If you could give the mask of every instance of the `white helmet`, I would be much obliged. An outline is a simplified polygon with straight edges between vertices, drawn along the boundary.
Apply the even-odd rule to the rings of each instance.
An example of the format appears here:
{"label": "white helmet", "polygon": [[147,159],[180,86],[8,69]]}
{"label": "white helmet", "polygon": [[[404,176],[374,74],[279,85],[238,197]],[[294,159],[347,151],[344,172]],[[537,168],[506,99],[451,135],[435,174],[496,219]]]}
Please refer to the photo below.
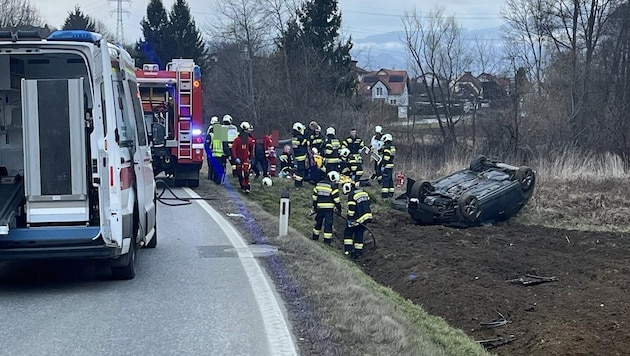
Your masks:
{"label": "white helmet", "polygon": [[240,128],[244,131],[249,131],[251,129],[251,125],[247,122],[245,121],[240,124]]}
{"label": "white helmet", "polygon": [[354,184],[354,182],[344,182],[342,186],[342,193],[347,195],[348,193],[352,191]]}
{"label": "white helmet", "polygon": [[328,127],[326,131],[326,135],[335,135],[335,129],[332,127]]}
{"label": "white helmet", "polygon": [[392,141],[393,139],[392,135],[388,133],[388,134],[383,135],[382,140],[384,142]]}
{"label": "white helmet", "polygon": [[293,124],[293,130],[300,132],[302,134],[304,134],[305,130],[305,126],[301,123],[299,122],[297,122]]}
{"label": "white helmet", "polygon": [[223,116],[222,120],[224,124],[232,124],[233,120],[231,116],[228,114],[227,114]]}
{"label": "white helmet", "polygon": [[340,174],[336,171],[331,171],[327,173],[329,179],[334,183],[338,183],[340,178]]}
{"label": "white helmet", "polygon": [[349,149],[350,148],[344,147],[342,148],[341,148],[339,152],[341,157],[347,158],[350,154],[351,153]]}
{"label": "white helmet", "polygon": [[380,126],[376,126],[374,130],[376,132],[374,133],[382,134],[383,129],[382,126],[378,125]]}
{"label": "white helmet", "polygon": [[264,177],[262,180],[262,185],[265,186],[272,186],[273,182],[271,178],[269,177]]}
{"label": "white helmet", "polygon": [[219,120],[217,116],[213,116],[210,121],[210,125],[214,125],[219,123]]}
{"label": "white helmet", "polygon": [[315,155],[319,153],[318,149],[314,147],[310,149],[312,150],[311,151],[313,155]]}

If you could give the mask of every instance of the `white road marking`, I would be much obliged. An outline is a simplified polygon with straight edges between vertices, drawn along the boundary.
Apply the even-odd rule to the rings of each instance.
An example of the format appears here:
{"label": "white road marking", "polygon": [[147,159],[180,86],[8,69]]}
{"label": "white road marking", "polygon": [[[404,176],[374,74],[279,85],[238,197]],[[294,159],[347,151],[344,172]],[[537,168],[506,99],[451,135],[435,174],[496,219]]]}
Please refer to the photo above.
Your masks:
{"label": "white road marking", "polygon": [[199,195],[189,188],[184,188],[185,192],[190,196],[215,220],[226,235],[237,252],[239,259],[246,273],[255,298],[261,312],[266,334],[270,348],[270,355],[298,355],[295,345],[284,315],[266,275],[251,252],[246,244],[231,223],[215,210],[206,202],[200,199]]}

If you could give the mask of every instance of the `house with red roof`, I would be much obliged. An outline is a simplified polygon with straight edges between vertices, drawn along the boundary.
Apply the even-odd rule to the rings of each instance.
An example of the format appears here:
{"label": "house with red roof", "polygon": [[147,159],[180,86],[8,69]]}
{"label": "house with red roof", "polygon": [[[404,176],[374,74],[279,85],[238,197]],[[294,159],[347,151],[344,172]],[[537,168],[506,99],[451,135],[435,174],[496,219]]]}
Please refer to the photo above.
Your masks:
{"label": "house with red roof", "polygon": [[407,71],[401,70],[379,69],[381,70],[364,73],[359,77],[359,87],[358,92],[360,96],[371,99],[372,101],[381,100],[390,105],[398,106],[398,118],[407,118],[409,103],[408,79]]}

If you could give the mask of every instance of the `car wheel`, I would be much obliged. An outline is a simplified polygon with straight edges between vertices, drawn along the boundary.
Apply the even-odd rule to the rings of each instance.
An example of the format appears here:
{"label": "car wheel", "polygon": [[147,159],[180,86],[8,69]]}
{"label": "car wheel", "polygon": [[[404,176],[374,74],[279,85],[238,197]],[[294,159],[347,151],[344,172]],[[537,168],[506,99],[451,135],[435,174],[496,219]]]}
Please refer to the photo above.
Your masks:
{"label": "car wheel", "polygon": [[417,198],[420,200],[424,200],[425,197],[435,190],[431,183],[427,181],[418,181],[413,184],[411,191],[411,197],[413,198]]}
{"label": "car wheel", "polygon": [[477,172],[478,172],[482,171],[488,164],[488,158],[482,155],[481,155],[474,157],[470,164],[470,170]]}
{"label": "car wheel", "polygon": [[479,202],[476,196],[468,193],[464,193],[458,200],[458,208],[459,216],[464,220],[468,221],[472,221],[478,218],[480,214]]}
{"label": "car wheel", "polygon": [[136,243],[132,242],[128,253],[123,257],[124,261],[122,266],[111,267],[112,278],[118,280],[130,280],[134,278],[136,274],[135,268],[136,258]]}
{"label": "car wheel", "polygon": [[533,191],[535,183],[535,175],[532,169],[526,166],[521,166],[515,174],[515,178],[519,183],[521,187],[522,192],[526,195],[530,195]]}

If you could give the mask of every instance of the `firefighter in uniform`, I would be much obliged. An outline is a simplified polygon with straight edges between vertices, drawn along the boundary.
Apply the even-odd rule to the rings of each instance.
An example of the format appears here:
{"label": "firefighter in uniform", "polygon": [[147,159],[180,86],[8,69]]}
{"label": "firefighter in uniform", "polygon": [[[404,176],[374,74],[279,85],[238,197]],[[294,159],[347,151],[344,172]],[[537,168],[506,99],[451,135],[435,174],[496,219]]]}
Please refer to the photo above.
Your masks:
{"label": "firefighter in uniform", "polygon": [[325,171],[329,172],[333,171],[340,172],[340,164],[341,160],[340,157],[339,152],[341,145],[340,141],[336,138],[335,133],[335,129],[332,127],[328,127],[326,131],[326,139],[324,145],[324,155],[323,153]]}
{"label": "firefighter in uniform", "polygon": [[291,178],[292,177],[295,164],[291,150],[291,146],[287,144],[283,148],[283,152],[281,153],[279,158],[281,166],[280,167],[280,172],[278,175],[282,177],[287,177]]}
{"label": "firefighter in uniform", "polygon": [[361,171],[361,164],[358,158],[361,155],[353,155],[347,147],[343,147],[340,152],[341,152],[341,158],[342,174],[349,177],[355,182],[359,182],[362,172]]}
{"label": "firefighter in uniform", "polygon": [[353,182],[347,182],[342,185],[342,193],[348,196],[347,208],[348,208],[346,216],[347,220],[347,224],[344,233],[344,254],[356,259],[363,257],[364,234],[366,227],[365,225],[373,220],[373,216],[371,212],[369,195],[363,190],[359,188],[357,183]]}
{"label": "firefighter in uniform", "polygon": [[217,175],[219,178],[219,185],[220,183],[221,171],[219,168],[219,161],[215,157],[213,151],[213,135],[214,125],[218,124],[219,120],[217,116],[213,116],[210,121],[210,124],[208,128],[204,142],[204,147],[206,155],[208,168],[208,179],[217,182]]}
{"label": "firefighter in uniform", "polygon": [[350,134],[342,143],[342,147],[347,147],[350,151],[349,164],[351,160],[355,166],[352,177],[355,182],[358,182],[363,174],[363,169],[361,152],[362,152],[365,146],[364,140],[357,136],[356,128],[355,130],[354,128],[350,130]]}
{"label": "firefighter in uniform", "polygon": [[323,144],[325,138],[321,131],[321,126],[314,121],[309,124],[309,133],[308,137],[309,143],[309,150],[310,164],[307,175],[309,177],[309,181],[313,184],[319,183],[320,177],[321,167],[317,167],[317,162],[315,162],[315,157],[318,152],[321,158],[321,153],[323,153]]}
{"label": "firefighter in uniform", "polygon": [[396,151],[395,147],[392,143],[392,139],[393,139],[391,134],[383,134],[383,139],[382,156],[380,164],[380,171],[382,175],[381,190],[381,196],[384,198],[389,198],[394,196],[394,190],[393,173],[395,153]]}
{"label": "firefighter in uniform", "polygon": [[293,126],[293,136],[292,141],[293,157],[295,161],[294,184],[296,188],[302,187],[303,182],[306,172],[306,162],[308,154],[308,139],[304,136],[306,127],[301,122],[296,122]]}
{"label": "firefighter in uniform", "polygon": [[251,161],[254,156],[254,140],[249,133],[251,129],[249,122],[242,122],[240,125],[240,133],[233,142],[232,149],[231,147],[233,161],[236,166],[235,172],[238,178],[240,187],[245,193],[249,193],[251,188],[249,182],[249,173]]}
{"label": "firefighter in uniform", "polygon": [[333,226],[334,210],[341,212],[341,206],[338,187],[339,177],[339,173],[335,171],[330,171],[324,177],[313,189],[312,197],[313,203],[313,210],[315,213],[315,225],[312,234],[312,240],[318,240],[323,229],[323,243],[330,245],[332,241]]}

